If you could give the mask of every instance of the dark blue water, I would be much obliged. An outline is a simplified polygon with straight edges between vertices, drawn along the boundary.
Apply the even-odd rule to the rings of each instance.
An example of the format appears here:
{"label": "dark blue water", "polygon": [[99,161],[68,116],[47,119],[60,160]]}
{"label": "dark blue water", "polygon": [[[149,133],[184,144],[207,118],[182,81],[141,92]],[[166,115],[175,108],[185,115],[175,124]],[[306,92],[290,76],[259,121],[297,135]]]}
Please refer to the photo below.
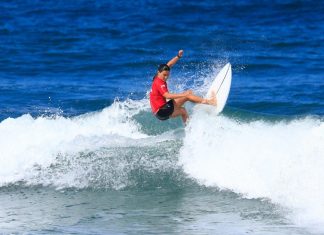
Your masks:
{"label": "dark blue water", "polygon": [[192,83],[197,74],[208,73],[208,69],[218,61],[228,61],[232,63],[234,71],[233,86],[228,106],[264,113],[293,115],[308,114],[323,115],[324,66],[323,61],[323,4],[319,1],[290,1],[266,3],[251,1],[234,1],[226,3],[220,3],[212,1],[185,1],[157,3],[153,1],[140,1],[133,3],[106,1],[2,1],[0,8],[0,49],[1,53],[0,68],[1,88],[0,107],[2,120],[8,117],[15,117],[27,113],[36,114],[61,111],[68,116],[101,109],[112,103],[116,97],[138,99],[142,99],[150,88],[150,80],[158,64],[166,61],[175,55],[179,49],[185,49],[185,56],[173,73]]}
{"label": "dark blue water", "polygon": [[[0,205],[0,233],[18,233],[147,234],[159,233],[190,234],[246,234],[306,234],[322,232],[324,210],[317,209],[323,202],[324,190],[320,182],[323,153],[324,74],[324,5],[322,1],[175,1],[76,1],[4,0],[0,4],[0,196],[6,204]],[[184,49],[184,56],[173,69],[169,82],[171,93],[191,89],[203,96],[203,85],[210,82],[217,71],[228,62],[232,63],[233,75],[231,92],[223,115],[216,119],[188,108],[194,120],[185,129],[179,119],[161,123],[151,115],[146,96],[158,65],[174,57],[180,49]],[[213,165],[215,174],[241,161],[242,167],[223,172],[227,180],[218,175],[203,175]],[[218,162],[209,156],[212,151],[220,160],[224,153],[225,160]],[[266,163],[267,169],[258,164],[258,159]],[[298,185],[304,188],[305,195],[298,190]],[[235,181],[238,173],[243,181]],[[256,185],[254,190],[248,185]]]}

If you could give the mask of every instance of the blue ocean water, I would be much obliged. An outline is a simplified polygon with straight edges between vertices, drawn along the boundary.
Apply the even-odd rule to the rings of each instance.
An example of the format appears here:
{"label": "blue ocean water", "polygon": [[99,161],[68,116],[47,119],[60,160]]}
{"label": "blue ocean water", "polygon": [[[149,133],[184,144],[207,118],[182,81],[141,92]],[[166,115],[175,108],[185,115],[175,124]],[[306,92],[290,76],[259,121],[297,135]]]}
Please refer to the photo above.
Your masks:
{"label": "blue ocean water", "polygon": [[[94,1],[75,1],[5,0],[0,2],[0,227],[0,233],[61,234],[322,234],[324,225],[324,189],[322,184],[324,157],[324,33],[324,4],[320,1],[204,1]],[[181,48],[185,56],[174,66],[169,81],[170,92],[179,92],[190,89],[202,96],[216,73],[228,62],[232,63],[233,75],[231,92],[224,112],[219,117],[187,104],[191,118],[188,126],[183,126],[180,120],[159,121],[152,116],[147,96],[158,65],[174,57]]]}

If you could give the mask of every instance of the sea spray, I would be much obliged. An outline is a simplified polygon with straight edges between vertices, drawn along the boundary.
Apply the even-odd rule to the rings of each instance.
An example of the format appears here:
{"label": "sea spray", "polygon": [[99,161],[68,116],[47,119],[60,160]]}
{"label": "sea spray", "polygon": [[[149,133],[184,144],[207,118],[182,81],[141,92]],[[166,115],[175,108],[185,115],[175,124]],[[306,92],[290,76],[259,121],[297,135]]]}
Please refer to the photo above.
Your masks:
{"label": "sea spray", "polygon": [[63,154],[74,154],[80,151],[88,151],[103,146],[109,146],[109,143],[115,143],[122,142],[126,139],[136,139],[145,138],[147,135],[141,132],[137,123],[132,120],[131,117],[147,107],[146,100],[138,101],[127,100],[123,102],[116,101],[110,106],[98,112],[83,115],[71,118],[67,118],[59,116],[53,117],[41,117],[33,118],[31,115],[27,114],[17,118],[10,118],[6,119],[0,123],[0,159],[1,163],[0,174],[0,185],[17,182],[25,179],[30,171],[35,165],[43,167],[46,167],[53,163],[58,155]]}

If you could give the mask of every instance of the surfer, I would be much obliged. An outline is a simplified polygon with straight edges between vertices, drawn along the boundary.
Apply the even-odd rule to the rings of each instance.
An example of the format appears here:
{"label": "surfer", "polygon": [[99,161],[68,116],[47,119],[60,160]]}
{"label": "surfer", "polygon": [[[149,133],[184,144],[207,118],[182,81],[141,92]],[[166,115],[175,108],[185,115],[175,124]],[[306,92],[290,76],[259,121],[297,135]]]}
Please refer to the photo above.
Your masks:
{"label": "surfer", "polygon": [[198,96],[194,95],[192,91],[188,90],[182,93],[169,93],[166,81],[169,77],[171,68],[183,55],[183,50],[180,50],[176,56],[170,60],[167,64],[163,64],[159,65],[158,70],[156,74],[153,79],[152,88],[150,94],[150,102],[152,111],[159,120],[165,120],[176,117],[181,116],[184,123],[188,120],[188,114],[186,110],[183,106],[185,102],[190,101],[194,103],[198,103],[212,105],[216,106],[217,102],[215,93],[211,95],[213,96],[209,99],[205,99]]}

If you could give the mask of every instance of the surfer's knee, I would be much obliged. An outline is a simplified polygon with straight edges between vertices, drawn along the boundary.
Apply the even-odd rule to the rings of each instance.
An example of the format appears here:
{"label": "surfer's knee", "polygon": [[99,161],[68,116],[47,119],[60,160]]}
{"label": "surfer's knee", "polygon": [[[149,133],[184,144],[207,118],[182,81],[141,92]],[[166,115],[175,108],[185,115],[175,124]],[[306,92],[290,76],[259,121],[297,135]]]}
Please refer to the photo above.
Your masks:
{"label": "surfer's knee", "polygon": [[194,96],[192,92],[190,95],[186,96],[186,100],[189,101],[190,101],[194,100],[195,94]]}
{"label": "surfer's knee", "polygon": [[181,106],[178,107],[182,107],[182,106],[185,102],[190,101],[190,97],[188,96],[187,96],[183,98],[183,102],[181,102]]}

